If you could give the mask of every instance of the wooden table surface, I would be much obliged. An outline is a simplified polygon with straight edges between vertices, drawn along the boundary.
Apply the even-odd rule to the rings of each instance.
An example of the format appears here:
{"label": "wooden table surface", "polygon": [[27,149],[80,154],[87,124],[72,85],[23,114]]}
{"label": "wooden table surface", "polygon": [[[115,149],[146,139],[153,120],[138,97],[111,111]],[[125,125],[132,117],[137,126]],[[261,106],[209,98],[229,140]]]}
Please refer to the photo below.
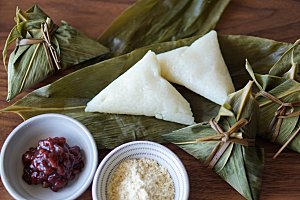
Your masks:
{"label": "wooden table surface", "polygon": [[[216,29],[223,34],[243,34],[264,37],[287,42],[293,42],[300,37],[300,1],[294,0],[232,0],[223,15]],[[131,4],[135,2],[132,0],[75,0],[71,1],[59,0],[49,0],[45,1],[33,0],[0,0],[0,34],[1,52],[6,38],[14,23],[13,18],[15,14],[15,9],[17,5],[22,9],[26,9],[36,2],[58,23],[62,19],[91,37],[96,38],[112,21],[116,17]],[[292,200],[300,199],[300,155],[286,149],[276,160],[272,160],[272,155],[279,147],[278,145],[270,144],[265,141],[259,140],[259,144],[265,148],[266,155],[262,189],[260,199],[267,199],[278,200],[285,199]],[[244,199],[215,173],[207,169],[194,158],[175,146],[171,145],[166,145],[178,155],[183,162],[188,172],[190,181],[190,199]],[[9,134],[22,120],[18,115],[4,113],[0,115],[0,148]],[[7,76],[1,58],[0,69],[0,109],[9,105],[15,101],[9,103],[5,101],[7,93]],[[0,185],[0,199],[6,200],[11,198],[4,187],[1,180]],[[91,187],[78,199],[92,199],[91,194]],[[100,151],[100,158],[101,160],[108,151]],[[19,98],[30,92],[29,90],[19,96]]]}

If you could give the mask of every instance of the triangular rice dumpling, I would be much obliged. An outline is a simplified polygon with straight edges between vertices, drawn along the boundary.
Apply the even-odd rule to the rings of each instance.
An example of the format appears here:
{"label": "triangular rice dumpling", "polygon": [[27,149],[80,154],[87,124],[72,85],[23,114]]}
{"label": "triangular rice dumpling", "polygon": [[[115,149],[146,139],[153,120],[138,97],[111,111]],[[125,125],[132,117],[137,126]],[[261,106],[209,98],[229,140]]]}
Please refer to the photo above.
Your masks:
{"label": "triangular rice dumpling", "polygon": [[155,53],[149,51],[144,57],[126,72],[110,84],[88,103],[85,112],[98,112],[111,113],[136,115],[155,116],[156,118],[189,125],[194,123],[193,115],[189,104],[173,86],[167,81],[161,77],[161,71]]}
{"label": "triangular rice dumpling", "polygon": [[[278,144],[281,146],[273,156],[274,159],[278,157],[285,148],[287,148],[300,153],[300,82],[297,81],[298,75],[297,76],[298,65],[294,62],[294,55],[291,53],[296,46],[292,46],[289,50],[288,49],[272,67],[268,74],[259,74],[254,72],[249,62],[246,62],[246,68],[259,90],[255,96],[260,108],[259,111],[258,135]],[[285,60],[292,60],[291,64],[287,61],[283,62]],[[293,59],[289,59],[291,55]]]}
{"label": "triangular rice dumpling", "polygon": [[200,95],[218,104],[222,105],[227,100],[227,95],[235,91],[230,75],[221,53],[219,45],[216,31],[211,31],[197,40],[188,47],[183,47],[160,54],[157,56],[162,69],[162,76],[171,82],[182,85]]}
{"label": "triangular rice dumpling", "polygon": [[230,95],[226,103],[221,108],[217,117],[208,123],[204,122],[187,127],[162,136],[169,141],[177,145],[188,153],[201,161],[206,163],[211,168],[236,190],[247,199],[252,200],[258,199],[261,185],[264,161],[263,150],[255,146],[255,141],[257,129],[258,111],[258,105],[253,96],[251,90],[252,82],[249,82],[245,88]]}
{"label": "triangular rice dumpling", "polygon": [[[33,5],[28,11],[23,11],[18,8],[17,7],[15,20],[16,24],[12,29],[8,36],[2,52],[4,65],[8,73],[8,90],[7,101],[11,100],[21,92],[33,86],[51,76],[62,69],[70,68],[77,64],[81,63],[80,67],[83,67],[97,60],[93,61],[90,59],[102,59],[108,54],[109,50],[101,44],[83,34],[63,21],[62,20],[59,26],[55,24],[53,20],[43,11],[37,6],[37,5]],[[15,48],[9,57],[8,66],[6,66],[6,61],[8,50],[10,45],[16,45]],[[89,61],[84,64],[85,61]]]}

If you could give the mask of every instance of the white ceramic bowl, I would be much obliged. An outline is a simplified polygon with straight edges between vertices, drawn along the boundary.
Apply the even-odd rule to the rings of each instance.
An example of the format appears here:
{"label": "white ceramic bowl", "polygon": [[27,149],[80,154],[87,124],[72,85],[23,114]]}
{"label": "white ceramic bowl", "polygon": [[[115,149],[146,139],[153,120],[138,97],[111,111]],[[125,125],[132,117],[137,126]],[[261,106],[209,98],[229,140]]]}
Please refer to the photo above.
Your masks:
{"label": "white ceramic bowl", "polygon": [[116,148],[107,155],[101,162],[96,172],[93,182],[92,190],[93,200],[107,200],[107,196],[108,184],[112,177],[113,172],[121,162],[127,159],[138,158],[149,158],[154,160],[158,162],[162,166],[166,167],[174,183],[175,191],[175,200],[187,200],[189,195],[189,182],[187,173],[182,163],[176,155],[172,151],[165,147],[157,143],[146,141],[137,141],[124,144]]}
{"label": "white ceramic bowl", "polygon": [[[59,200],[74,199],[81,195],[89,186],[93,178],[98,162],[98,155],[95,142],[92,136],[86,128],[79,122],[67,116],[58,114],[43,114],[29,119],[19,125],[10,133],[3,146],[1,151],[0,166],[1,178],[4,185],[7,190],[14,199],[44,199]],[[67,142],[71,146],[77,145],[82,149],[85,165],[81,173],[77,175],[74,180],[70,181],[66,187],[56,192],[54,192],[48,188],[42,188],[41,184],[37,185],[28,185],[22,178],[23,171],[22,156],[30,147],[35,147],[38,145],[38,141],[50,137],[65,137]]]}

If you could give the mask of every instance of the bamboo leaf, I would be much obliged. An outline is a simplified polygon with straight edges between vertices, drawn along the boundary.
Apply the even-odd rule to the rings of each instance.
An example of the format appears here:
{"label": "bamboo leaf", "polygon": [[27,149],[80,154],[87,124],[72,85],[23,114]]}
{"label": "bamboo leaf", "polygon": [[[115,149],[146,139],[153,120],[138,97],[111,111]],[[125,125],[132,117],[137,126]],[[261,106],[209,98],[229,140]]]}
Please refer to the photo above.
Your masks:
{"label": "bamboo leaf", "polygon": [[252,79],[255,83],[259,90],[269,91],[270,90],[275,86],[273,85],[278,85],[286,81],[287,79],[287,78],[285,79],[281,77],[271,75],[267,74],[263,75],[255,73],[254,73],[252,68],[247,59],[246,62],[246,69],[251,77]]}
{"label": "bamboo leaf", "polygon": [[[270,75],[281,76],[285,75],[283,74],[287,72],[288,72],[291,67],[294,63],[298,63],[300,62],[299,57],[299,52],[300,48],[299,46],[300,40],[298,40],[284,53],[272,67],[269,72]],[[296,48],[296,52],[294,51]],[[297,54],[296,56],[294,55]]]}
{"label": "bamboo leaf", "polygon": [[[16,46],[10,57],[8,67],[8,94],[7,99],[8,101],[24,90],[31,87],[56,72],[55,68],[49,65],[49,61],[45,50],[48,47],[42,43],[35,44],[20,46]],[[61,26],[54,32],[51,38],[51,42],[60,58],[62,67],[64,69],[83,62],[84,61],[100,56],[108,53],[108,49],[99,43],[78,32],[78,31],[70,26],[66,22],[62,22]],[[32,6],[28,11],[24,12],[17,8],[15,20],[17,24],[12,30],[9,35],[2,53],[4,62],[4,64],[6,59],[8,46],[18,39],[42,39],[41,24],[46,22],[50,31],[53,24],[52,20],[37,6]]]}
{"label": "bamboo leaf", "polygon": [[7,70],[6,64],[7,50],[10,45],[20,36],[20,33],[18,31],[16,27],[14,27],[10,32],[4,46],[2,54],[3,58],[3,62],[6,70]]}
{"label": "bamboo leaf", "polygon": [[[292,46],[292,44],[284,43],[262,38],[248,36],[236,35],[230,35],[228,36],[222,36],[227,38],[225,40],[220,36],[219,41],[220,45],[225,62],[227,64],[230,73],[233,78],[234,85],[239,87],[234,87],[238,89],[243,87],[251,78],[245,68],[245,60],[247,59],[252,66],[254,72],[261,74],[266,74],[279,58],[284,54],[286,50]],[[299,60],[300,55],[295,55]]]}
{"label": "bamboo leaf", "polygon": [[106,46],[109,47],[114,55],[121,55],[129,52],[137,48],[161,42],[172,41],[197,35],[203,35],[214,28],[219,19],[230,0],[159,0],[140,0],[129,8],[113,22],[107,30],[99,37],[99,41]]}

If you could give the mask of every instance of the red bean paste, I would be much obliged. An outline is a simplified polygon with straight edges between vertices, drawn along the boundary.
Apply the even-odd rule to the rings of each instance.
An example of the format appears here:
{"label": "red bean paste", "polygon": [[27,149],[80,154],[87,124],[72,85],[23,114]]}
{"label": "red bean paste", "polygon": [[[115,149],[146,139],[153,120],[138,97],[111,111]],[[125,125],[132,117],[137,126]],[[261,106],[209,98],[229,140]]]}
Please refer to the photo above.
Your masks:
{"label": "red bean paste", "polygon": [[70,180],[74,179],[75,176],[81,172],[84,165],[83,158],[81,152],[80,147],[76,146],[71,147],[66,143],[66,139],[63,137],[56,137],[52,138],[51,137],[39,141],[38,146],[34,148],[32,147],[27,151],[23,154],[22,159],[24,166],[23,173],[23,177],[24,181],[31,185],[32,184],[36,185],[41,183],[44,188],[49,188],[53,191],[56,192],[66,186]]}

